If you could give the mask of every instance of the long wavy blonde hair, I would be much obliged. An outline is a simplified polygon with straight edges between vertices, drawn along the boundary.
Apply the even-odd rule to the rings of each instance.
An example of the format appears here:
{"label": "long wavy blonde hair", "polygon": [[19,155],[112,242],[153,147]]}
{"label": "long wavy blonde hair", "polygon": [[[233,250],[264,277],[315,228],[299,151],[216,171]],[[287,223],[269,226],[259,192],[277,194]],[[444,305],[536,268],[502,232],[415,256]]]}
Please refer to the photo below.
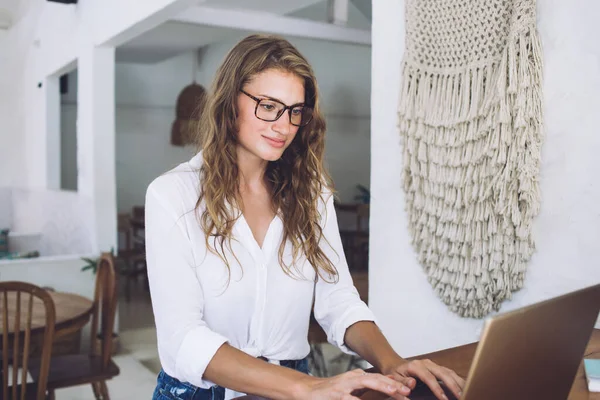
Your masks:
{"label": "long wavy blonde hair", "polygon": [[[231,249],[232,232],[234,224],[240,215],[241,205],[239,172],[237,162],[237,128],[238,118],[237,99],[243,86],[256,75],[266,70],[277,69],[295,74],[304,81],[305,103],[313,107],[313,118],[309,124],[299,129],[294,139],[279,160],[268,163],[265,178],[270,184],[273,207],[280,212],[283,223],[283,238],[278,251],[280,264],[286,274],[293,276],[292,267],[303,254],[318,276],[326,280],[337,280],[337,270],[320,246],[325,243],[318,208],[324,192],[333,192],[330,178],[323,165],[326,124],[319,107],[317,82],[311,67],[297,49],[286,40],[277,36],[256,34],[247,37],[238,43],[227,55],[217,71],[197,132],[197,142],[203,152],[203,164],[200,171],[200,194],[196,207],[201,226],[205,233],[207,249],[222,257],[230,273],[230,266],[225,253],[226,248]],[[290,266],[283,261],[284,249],[287,241],[291,242],[293,259]]]}

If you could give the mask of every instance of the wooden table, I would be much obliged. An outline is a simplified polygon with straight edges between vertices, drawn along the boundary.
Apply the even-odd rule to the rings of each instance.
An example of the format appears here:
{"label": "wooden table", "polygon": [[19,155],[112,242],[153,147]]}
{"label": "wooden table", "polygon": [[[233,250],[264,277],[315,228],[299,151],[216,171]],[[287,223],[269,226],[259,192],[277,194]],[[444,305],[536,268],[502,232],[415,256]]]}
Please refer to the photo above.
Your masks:
{"label": "wooden table", "polygon": [[[93,311],[93,301],[80,295],[58,292],[48,292],[55,303],[56,319],[54,341],[53,354],[64,354],[79,350],[80,336],[79,332],[88,322]],[[34,296],[33,305],[31,330],[32,338],[32,354],[36,354],[40,349],[35,345],[37,336],[42,336],[45,328],[45,309],[42,301]],[[15,319],[16,303],[16,293],[12,292],[7,295],[9,326],[11,329]],[[29,296],[21,295],[21,333],[25,330],[25,320],[27,313],[27,307]],[[3,317],[3,311],[0,311],[0,322]]]}
{"label": "wooden table", "polygon": [[[453,369],[461,376],[466,377],[475,354],[477,343],[474,343],[416,357],[414,358],[428,358],[437,363]],[[600,393],[589,393],[583,368],[583,363],[581,363],[574,382],[571,391],[567,400],[600,400]],[[584,358],[596,358],[600,359],[600,330],[596,329],[593,334],[584,354]],[[376,392],[369,392],[360,397],[365,400],[380,400],[387,399],[387,396]]]}

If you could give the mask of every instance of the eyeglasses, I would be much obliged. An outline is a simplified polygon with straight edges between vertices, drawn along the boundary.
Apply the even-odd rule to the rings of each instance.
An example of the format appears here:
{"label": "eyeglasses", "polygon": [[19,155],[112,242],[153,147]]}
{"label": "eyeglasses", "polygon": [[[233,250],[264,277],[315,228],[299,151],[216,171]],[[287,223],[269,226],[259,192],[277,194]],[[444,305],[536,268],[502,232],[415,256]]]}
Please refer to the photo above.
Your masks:
{"label": "eyeglasses", "polygon": [[241,92],[252,99],[256,102],[255,115],[260,120],[271,122],[278,120],[283,115],[286,110],[288,110],[290,123],[295,126],[302,127],[309,124],[313,117],[313,108],[302,103],[300,103],[288,106],[281,102],[270,98],[258,98],[240,89]]}

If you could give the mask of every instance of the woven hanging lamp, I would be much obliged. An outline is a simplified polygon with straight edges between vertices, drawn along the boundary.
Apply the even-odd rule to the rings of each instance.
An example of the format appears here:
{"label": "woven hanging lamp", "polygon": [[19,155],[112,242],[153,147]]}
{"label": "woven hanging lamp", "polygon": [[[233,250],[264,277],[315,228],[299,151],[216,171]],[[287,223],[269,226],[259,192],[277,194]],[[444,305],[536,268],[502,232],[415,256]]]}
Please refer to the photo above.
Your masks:
{"label": "woven hanging lamp", "polygon": [[197,60],[198,54],[194,58],[193,70],[192,73],[193,83],[185,87],[179,95],[177,100],[176,109],[176,118],[172,125],[171,136],[171,144],[175,146],[183,146],[194,143],[195,135],[206,98],[206,91],[203,86],[197,84],[195,80],[197,71]]}
{"label": "woven hanging lamp", "polygon": [[198,125],[200,116],[205,102],[206,92],[202,86],[194,82],[183,89],[179,95],[177,100],[176,111],[176,118],[172,125],[171,138],[171,144],[175,146],[185,146],[194,142],[194,135]]}

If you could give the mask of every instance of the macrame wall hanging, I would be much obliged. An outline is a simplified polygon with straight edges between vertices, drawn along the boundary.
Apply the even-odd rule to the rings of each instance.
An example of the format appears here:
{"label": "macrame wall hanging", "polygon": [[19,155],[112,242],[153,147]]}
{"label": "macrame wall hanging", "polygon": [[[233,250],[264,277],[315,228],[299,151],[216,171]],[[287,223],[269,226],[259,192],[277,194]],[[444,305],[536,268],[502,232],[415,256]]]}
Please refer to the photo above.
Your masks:
{"label": "macrame wall hanging", "polygon": [[176,107],[176,118],[172,125],[171,134],[171,144],[175,146],[184,146],[195,142],[200,117],[206,100],[206,91],[203,86],[196,83],[196,78],[198,66],[198,59],[200,56],[200,51],[193,57],[192,80],[193,82],[182,90],[178,97]]}
{"label": "macrame wall hanging", "polygon": [[542,136],[541,49],[536,27],[536,0],[406,0],[406,42],[399,113],[399,127],[403,144],[403,186],[406,193],[406,204],[413,244],[430,283],[444,303],[459,316],[480,318],[499,308],[502,302],[523,286],[527,264],[534,250],[531,226],[540,206],[538,182]]}

